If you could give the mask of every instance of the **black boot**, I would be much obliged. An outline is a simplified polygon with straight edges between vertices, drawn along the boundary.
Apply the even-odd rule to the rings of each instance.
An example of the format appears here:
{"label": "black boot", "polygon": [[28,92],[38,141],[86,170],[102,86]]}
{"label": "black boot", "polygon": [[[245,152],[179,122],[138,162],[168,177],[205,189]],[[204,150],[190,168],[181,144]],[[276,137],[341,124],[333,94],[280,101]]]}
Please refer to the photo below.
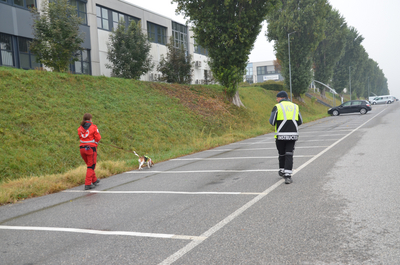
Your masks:
{"label": "black boot", "polygon": [[92,184],[96,186],[99,184],[100,180],[98,179]]}
{"label": "black boot", "polygon": [[95,188],[95,185],[91,184],[92,185],[85,185],[85,190],[89,190]]}

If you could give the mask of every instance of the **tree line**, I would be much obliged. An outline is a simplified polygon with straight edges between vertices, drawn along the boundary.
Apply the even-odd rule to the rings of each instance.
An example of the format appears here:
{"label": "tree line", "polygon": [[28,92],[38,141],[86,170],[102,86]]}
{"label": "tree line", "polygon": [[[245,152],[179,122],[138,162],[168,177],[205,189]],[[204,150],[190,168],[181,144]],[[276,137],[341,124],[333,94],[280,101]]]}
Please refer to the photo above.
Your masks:
{"label": "tree line", "polygon": [[[363,97],[367,98],[374,93],[380,95],[389,93],[387,81],[383,72],[379,67],[378,63],[371,59],[362,44],[364,38],[354,27],[348,26],[345,19],[337,10],[333,9],[327,0],[282,0],[276,5],[277,9],[267,15],[268,29],[266,35],[269,41],[274,41],[274,48],[282,69],[282,74],[285,78],[285,83],[289,87],[289,55],[288,44],[290,40],[291,73],[293,92],[296,97],[306,92],[312,80],[317,80],[335,89],[337,93],[342,94],[345,87],[356,98]],[[316,83],[323,95],[326,89],[320,84]]]}
{"label": "tree line", "polygon": [[[347,25],[344,17],[325,0],[171,0],[178,5],[176,12],[183,14],[191,25],[196,43],[208,50],[210,59],[208,63],[211,69],[213,78],[224,87],[227,95],[235,105],[242,106],[238,92],[238,84],[242,82],[247,62],[255,41],[261,30],[261,23],[266,20],[268,24],[268,29],[265,35],[269,41],[274,41],[274,49],[277,60],[276,67],[280,67],[287,88],[291,79],[294,96],[299,97],[306,92],[313,80],[326,84],[335,89],[341,95],[346,87],[356,97],[367,97],[373,93],[380,95],[389,93],[387,79],[377,63],[371,59],[362,44],[364,38],[355,28]],[[29,47],[37,56],[38,61],[55,71],[67,71],[70,63],[76,60],[76,51],[82,50],[83,37],[79,33],[79,19],[67,0],[54,0],[43,6],[42,14],[33,9],[34,19],[34,39]],[[111,76],[136,79],[155,68],[150,55],[151,45],[146,34],[142,32],[140,24],[133,21],[127,28],[123,22],[110,34],[107,57],[110,63],[105,66],[113,71]],[[174,83],[192,83],[192,58],[186,51],[187,47],[174,47],[172,38],[167,46],[168,52],[157,65],[157,70],[162,74],[158,80]],[[316,83],[322,94],[326,93],[324,87]],[[289,60],[289,41],[290,43],[290,65]],[[289,76],[289,64],[292,71]]]}

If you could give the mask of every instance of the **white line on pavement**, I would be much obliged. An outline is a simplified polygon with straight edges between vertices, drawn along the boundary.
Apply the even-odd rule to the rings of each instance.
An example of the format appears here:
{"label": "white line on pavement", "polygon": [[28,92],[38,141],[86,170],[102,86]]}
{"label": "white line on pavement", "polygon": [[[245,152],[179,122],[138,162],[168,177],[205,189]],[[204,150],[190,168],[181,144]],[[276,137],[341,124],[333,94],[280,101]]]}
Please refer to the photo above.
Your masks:
{"label": "white line on pavement", "polygon": [[[215,149],[207,150],[204,152],[211,152],[228,151],[250,151],[267,150],[276,150],[276,147],[273,147],[269,148],[260,148],[242,149]],[[325,148],[329,146],[305,146],[303,147],[296,147],[296,149],[306,149],[321,148]]]}
{"label": "white line on pavement", "polygon": [[89,193],[110,194],[176,194],[195,195],[255,195],[262,194],[259,192],[192,192],[170,191],[107,191],[87,190],[66,190],[61,192],[72,193]]}
{"label": "white line on pavement", "polygon": [[199,241],[205,240],[205,237],[181,235],[168,234],[150,233],[132,232],[124,231],[110,231],[96,230],[86,229],[70,228],[48,227],[21,226],[6,226],[0,225],[0,229],[9,230],[17,230],[40,231],[47,231],[62,232],[81,233],[101,235],[117,235],[126,236],[145,237],[160,238],[181,239]]}
{"label": "white line on pavement", "polygon": [[[267,156],[265,157],[236,157],[218,158],[178,158],[170,160],[171,161],[185,161],[202,160],[232,160],[240,159],[238,160],[245,159],[275,159],[278,157],[276,156]],[[312,157],[312,155],[300,155],[296,156],[293,157],[297,158],[308,157]]]}
{"label": "white line on pavement", "polygon": [[151,173],[156,173],[169,174],[188,173],[237,173],[256,172],[277,172],[277,169],[255,169],[253,170],[203,170],[183,171],[151,171],[143,170],[145,171],[137,170],[133,171],[125,172],[122,174],[126,174]]}

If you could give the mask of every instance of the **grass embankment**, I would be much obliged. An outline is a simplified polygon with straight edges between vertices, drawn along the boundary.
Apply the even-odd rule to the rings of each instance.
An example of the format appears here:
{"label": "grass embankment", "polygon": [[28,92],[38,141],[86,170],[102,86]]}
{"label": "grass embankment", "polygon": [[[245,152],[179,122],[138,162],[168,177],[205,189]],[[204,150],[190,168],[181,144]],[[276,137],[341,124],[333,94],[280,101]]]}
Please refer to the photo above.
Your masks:
{"label": "grass embankment", "polygon": [[[132,153],[111,147],[110,144],[130,151],[134,150],[140,154],[148,154],[156,163],[162,161],[274,131],[268,123],[270,112],[275,102],[276,92],[253,87],[243,87],[239,90],[242,101],[247,108],[237,108],[228,102],[221,86],[181,85],[146,82],[115,78],[99,77],[40,71],[29,71],[0,67],[0,204],[10,203],[27,198],[48,194],[83,184],[86,168],[78,150],[79,140],[76,131],[85,112],[93,114],[93,121],[98,127],[102,137],[98,150],[97,176],[102,178],[137,168],[137,157]],[[305,103],[296,102],[300,107],[305,122],[325,117],[327,108],[304,97]]]}

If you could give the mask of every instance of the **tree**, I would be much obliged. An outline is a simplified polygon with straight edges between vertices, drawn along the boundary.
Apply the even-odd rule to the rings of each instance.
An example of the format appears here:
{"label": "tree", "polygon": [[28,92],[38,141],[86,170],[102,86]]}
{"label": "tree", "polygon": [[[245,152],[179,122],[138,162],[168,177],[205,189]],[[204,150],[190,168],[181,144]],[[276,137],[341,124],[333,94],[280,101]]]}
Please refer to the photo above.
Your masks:
{"label": "tree", "polygon": [[[347,31],[346,36],[346,40],[345,53],[336,64],[334,70],[334,74],[332,80],[332,84],[337,93],[341,94],[345,87],[349,87],[350,79],[353,74],[356,70],[357,64],[358,49],[361,49],[361,44],[364,39],[358,32],[354,27],[350,27],[345,31]],[[352,84],[353,84],[355,79],[353,79]]]}
{"label": "tree", "polygon": [[171,36],[170,41],[167,45],[168,50],[166,58],[162,57],[156,70],[162,73],[161,81],[165,81],[169,83],[190,84],[192,80],[192,75],[193,71],[192,66],[192,55],[188,54],[188,56],[182,44],[180,48],[176,48],[174,45],[174,40]]}
{"label": "tree", "polygon": [[33,17],[33,33],[34,37],[30,45],[30,51],[36,55],[36,60],[55,71],[60,72],[68,71],[69,65],[72,62],[77,61],[77,51],[82,50],[81,44],[84,42],[84,36],[82,32],[79,32],[79,25],[82,21],[82,19],[78,17],[76,8],[69,4],[69,0],[55,0],[50,2],[48,1],[42,1],[42,7],[41,14],[35,9],[31,10]]}
{"label": "tree", "polygon": [[[338,60],[344,55],[346,40],[347,29],[347,25],[344,18],[341,16],[337,10],[333,10],[329,5],[329,10],[327,18],[327,23],[325,29],[325,38],[319,43],[317,48],[313,55],[314,71],[314,79],[323,83],[329,84],[331,79],[332,79],[334,68]],[[322,96],[325,96],[325,87],[319,84],[316,84],[320,89]]]}
{"label": "tree", "polygon": [[113,29],[112,34],[110,34],[109,38],[107,57],[111,64],[106,64],[107,69],[112,69],[111,76],[132,79],[139,79],[141,75],[142,75],[153,69],[154,65],[152,62],[152,58],[150,54],[151,45],[146,35],[142,31],[140,21],[139,23],[131,22],[126,30],[125,23],[120,22],[117,29]]}
{"label": "tree", "polygon": [[255,41],[261,29],[261,23],[265,18],[266,14],[272,10],[277,0],[171,0],[178,4],[177,12],[183,13],[193,25],[193,30],[196,43],[207,49],[208,49],[210,59],[209,64],[214,77],[220,84],[224,86],[227,94],[232,103],[238,106],[243,106],[238,93],[238,85],[243,79],[243,74],[247,65],[248,57],[253,47]]}
{"label": "tree", "polygon": [[290,46],[292,91],[295,96],[300,98],[300,95],[306,92],[312,80],[312,56],[318,45],[325,37],[324,33],[329,6],[325,0],[281,0],[281,4],[277,12],[271,13],[267,16],[268,28],[267,36],[269,41],[275,41],[274,48],[277,57],[281,62],[282,70],[282,74],[285,78],[285,83],[288,88],[290,86],[288,45],[288,34],[291,34]]}

